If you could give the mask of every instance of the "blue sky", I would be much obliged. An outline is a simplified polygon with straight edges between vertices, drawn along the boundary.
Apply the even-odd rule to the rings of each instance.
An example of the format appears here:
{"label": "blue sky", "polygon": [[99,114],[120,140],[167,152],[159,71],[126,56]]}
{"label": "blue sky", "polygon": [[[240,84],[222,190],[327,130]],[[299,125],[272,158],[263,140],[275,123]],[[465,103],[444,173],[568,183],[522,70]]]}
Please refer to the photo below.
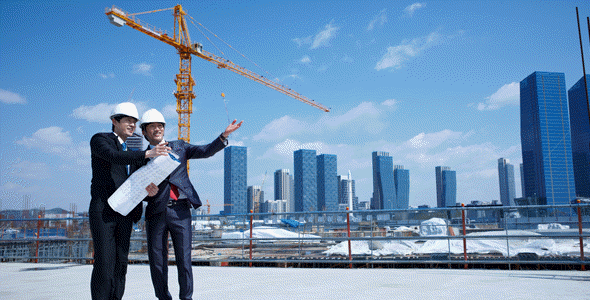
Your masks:
{"label": "blue sky", "polygon": [[[395,162],[410,170],[410,205],[436,205],[435,166],[446,165],[457,171],[457,202],[499,200],[497,158],[508,157],[515,166],[517,196],[521,196],[519,166],[521,159],[519,104],[519,82],[534,71],[564,72],[568,90],[582,75],[575,7],[580,8],[587,58],[590,54],[585,18],[590,14],[589,1],[189,1],[182,6],[194,20],[188,27],[193,41],[201,42],[207,51],[220,55],[249,70],[276,80],[332,109],[328,114],[194,56],[192,63],[195,97],[191,122],[191,143],[202,144],[212,141],[228,124],[222,93],[226,95],[229,118],[243,120],[245,125],[230,137],[230,144],[248,147],[248,185],[261,185],[266,171],[265,198],[273,198],[273,171],[284,168],[293,170],[293,151],[303,148],[338,156],[338,174],[352,173],[359,201],[369,201],[372,193],[371,151],[388,151]],[[167,120],[166,139],[177,138],[177,118],[173,93],[180,60],[174,48],[129,27],[112,26],[103,12],[113,4],[130,13],[173,7],[177,2],[157,1],[84,2],[80,1],[1,1],[0,12],[0,209],[23,208],[24,199],[29,199],[30,207],[67,208],[74,202],[79,212],[88,210],[91,173],[89,141],[94,133],[111,130],[108,115],[115,104],[129,100],[136,104],[140,114],[153,107],[163,112]],[[217,206],[223,202],[223,152],[209,159],[192,161],[190,177],[203,200]],[[143,21],[172,33],[173,17],[170,11],[137,16]],[[245,59],[196,23],[199,22],[249,59]],[[199,31],[207,33],[214,46]]]}

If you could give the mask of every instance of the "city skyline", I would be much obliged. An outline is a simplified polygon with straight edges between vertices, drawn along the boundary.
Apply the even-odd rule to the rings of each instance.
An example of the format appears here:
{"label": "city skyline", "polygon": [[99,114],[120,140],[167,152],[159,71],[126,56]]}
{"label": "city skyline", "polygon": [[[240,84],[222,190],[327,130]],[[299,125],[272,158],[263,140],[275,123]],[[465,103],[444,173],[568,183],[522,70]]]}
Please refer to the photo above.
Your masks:
{"label": "city skyline", "polygon": [[[245,120],[243,126],[228,138],[231,145],[248,147],[247,186],[260,185],[268,171],[293,168],[293,150],[314,149],[317,153],[338,155],[337,174],[353,173],[358,200],[367,202],[372,196],[372,151],[390,152],[394,165],[404,165],[411,173],[409,206],[436,205],[435,166],[451,166],[457,173],[457,204],[499,199],[497,158],[508,158],[516,167],[521,161],[519,82],[534,71],[565,73],[565,89],[573,87],[582,75],[575,7],[579,7],[581,19],[590,14],[589,1],[493,1],[489,2],[441,1],[351,1],[346,5],[327,1],[269,1],[243,2],[206,0],[182,5],[184,10],[198,22],[243,54],[245,58],[205,31],[210,41],[192,24],[188,24],[192,41],[202,43],[204,49],[284,85],[332,109],[328,114],[194,56],[192,61],[195,95],[191,120],[191,144],[207,144],[223,131],[229,119]],[[74,3],[8,0],[0,2],[0,37],[4,59],[0,60],[0,132],[0,209],[22,209],[27,198],[30,207],[66,207],[75,204],[80,212],[88,209],[91,172],[89,142],[94,133],[111,131],[108,115],[115,104],[129,100],[137,105],[140,115],[151,107],[160,110],[166,118],[165,140],[176,140],[178,133],[174,79],[180,68],[176,49],[126,26],[114,27],[105,15],[105,8],[114,4],[131,14],[175,6],[176,1],[146,2],[141,1]],[[191,161],[190,178],[204,203],[208,199],[212,206],[223,206],[224,159],[220,153],[208,159]],[[142,21],[172,33],[173,16],[167,11],[138,15]],[[28,44],[42,50],[33,55],[24,50]],[[583,44],[588,52],[587,28],[582,27]],[[521,194],[521,178],[516,174],[516,195]],[[274,187],[268,183],[263,189],[269,199]]]}

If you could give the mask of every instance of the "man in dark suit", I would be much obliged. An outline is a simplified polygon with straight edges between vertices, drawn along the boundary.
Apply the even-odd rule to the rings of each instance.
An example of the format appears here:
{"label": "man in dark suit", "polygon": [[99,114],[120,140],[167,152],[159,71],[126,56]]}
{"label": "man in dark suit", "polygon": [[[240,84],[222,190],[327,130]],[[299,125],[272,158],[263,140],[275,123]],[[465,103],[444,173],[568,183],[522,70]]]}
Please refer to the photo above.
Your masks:
{"label": "man in dark suit", "polygon": [[[143,205],[139,205],[126,216],[117,213],[109,205],[107,200],[128,177],[133,172],[142,165],[145,159],[162,155],[168,155],[169,150],[164,144],[148,151],[126,151],[126,139],[134,134],[138,117],[137,109],[134,104],[126,102],[117,105],[111,114],[112,126],[112,133],[96,133],[90,140],[92,167],[91,198],[89,209],[89,219],[94,251],[94,261],[91,282],[91,291],[92,299],[121,299],[124,291],[131,231],[133,222],[137,222],[141,217]],[[149,195],[156,195],[153,183],[147,189]]]}
{"label": "man in dark suit", "polygon": [[182,140],[171,141],[166,143],[163,139],[165,126],[164,116],[154,108],[143,113],[141,126],[143,134],[150,144],[148,149],[157,145],[167,144],[171,148],[171,152],[177,155],[181,164],[157,187],[158,193],[152,197],[147,197],[146,217],[148,248],[148,255],[152,280],[157,299],[172,299],[168,287],[168,232],[171,235],[178,272],[179,287],[179,299],[192,299],[193,289],[193,282],[191,258],[192,242],[191,217],[191,206],[196,209],[202,205],[198,195],[189,179],[187,169],[187,163],[188,159],[208,158],[224,148],[227,144],[227,137],[241,126],[242,122],[236,124],[236,119],[227,127],[223,133],[210,144],[199,146],[189,144]]}

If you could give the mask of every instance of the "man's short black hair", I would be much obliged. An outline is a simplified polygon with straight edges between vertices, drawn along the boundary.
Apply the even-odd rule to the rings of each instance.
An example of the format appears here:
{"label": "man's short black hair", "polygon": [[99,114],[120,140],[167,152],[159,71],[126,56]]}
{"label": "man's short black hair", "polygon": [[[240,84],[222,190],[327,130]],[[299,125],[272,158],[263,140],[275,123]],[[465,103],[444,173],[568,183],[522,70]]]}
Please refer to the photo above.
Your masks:
{"label": "man's short black hair", "polygon": [[[113,119],[117,121],[118,122],[120,122],[122,118],[126,116],[127,115],[118,114],[111,117],[111,119]],[[114,133],[115,129],[115,127],[113,124],[112,126],[112,130]]]}

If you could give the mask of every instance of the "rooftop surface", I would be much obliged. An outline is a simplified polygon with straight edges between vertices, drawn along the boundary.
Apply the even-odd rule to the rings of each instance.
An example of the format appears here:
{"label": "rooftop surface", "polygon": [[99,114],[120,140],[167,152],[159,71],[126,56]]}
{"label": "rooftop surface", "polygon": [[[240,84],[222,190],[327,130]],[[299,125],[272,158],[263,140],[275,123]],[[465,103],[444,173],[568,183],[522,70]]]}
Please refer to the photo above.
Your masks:
{"label": "rooftop surface", "polygon": [[[319,269],[285,268],[209,267],[200,267],[194,266],[193,270],[195,285],[194,299],[201,299],[431,299],[435,298],[448,299],[590,299],[590,273],[578,271],[529,271],[426,269]],[[32,263],[0,263],[0,299],[90,299],[90,277],[93,265]],[[124,299],[155,299],[148,265],[129,265]],[[170,292],[174,296],[178,296],[178,288],[176,266],[170,266],[169,273]]]}

